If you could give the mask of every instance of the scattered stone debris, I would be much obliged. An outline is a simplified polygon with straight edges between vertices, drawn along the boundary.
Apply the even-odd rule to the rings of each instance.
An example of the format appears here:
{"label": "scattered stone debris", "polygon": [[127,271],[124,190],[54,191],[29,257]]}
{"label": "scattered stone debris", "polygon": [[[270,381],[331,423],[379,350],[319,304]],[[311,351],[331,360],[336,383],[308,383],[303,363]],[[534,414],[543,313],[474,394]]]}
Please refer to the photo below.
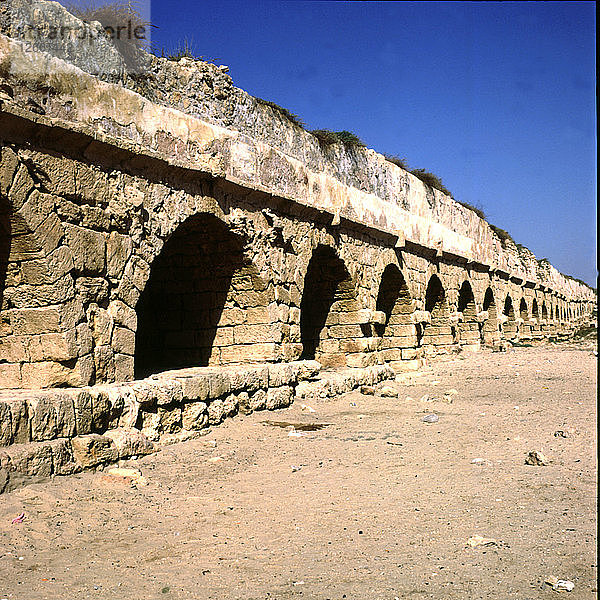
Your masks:
{"label": "scattered stone debris", "polygon": [[570,433],[568,431],[564,430],[558,430],[553,433],[554,437],[568,438],[570,437]]}
{"label": "scattered stone debris", "polygon": [[18,524],[23,522],[26,518],[26,516],[24,512],[18,516],[13,519],[12,519],[11,523],[14,524]]}
{"label": "scattered stone debris", "polygon": [[528,451],[525,461],[525,465],[540,466],[546,466],[550,464],[550,459],[544,455],[541,451],[534,451]]}
{"label": "scattered stone debris", "polygon": [[116,468],[111,468],[106,471],[107,475],[128,481],[134,487],[142,487],[148,485],[148,481],[142,474],[140,470],[131,468],[127,468],[115,467]]}
{"label": "scattered stone debris", "polygon": [[361,394],[366,395],[374,395],[375,393],[375,388],[372,386],[367,385],[363,385],[360,389]]}
{"label": "scattered stone debris", "polygon": [[396,398],[398,397],[398,393],[395,389],[390,386],[383,386],[379,391],[379,395],[383,397]]}
{"label": "scattered stone debris", "polygon": [[302,467],[298,465],[291,465],[291,468],[292,472],[296,472],[300,470],[301,470]]}
{"label": "scattered stone debris", "polygon": [[286,429],[301,431],[317,431],[333,424],[331,423],[294,423],[283,421],[277,421],[265,420],[260,423]]}
{"label": "scattered stone debris", "polygon": [[573,582],[568,580],[559,579],[554,576],[546,578],[545,583],[550,586],[551,586],[553,590],[558,591],[564,591],[569,592],[573,591],[575,586]]}
{"label": "scattered stone debris", "polygon": [[439,420],[439,416],[436,414],[428,414],[422,418],[422,422],[427,423],[437,423]]}
{"label": "scattered stone debris", "polygon": [[301,404],[300,406],[302,411],[311,413],[315,413],[316,411],[315,409],[310,406],[305,404]]}
{"label": "scattered stone debris", "polygon": [[432,400],[432,399],[428,394],[424,394],[419,400],[421,402],[431,402]]}
{"label": "scattered stone debris", "polygon": [[486,538],[479,535],[471,536],[467,541],[467,546],[472,548],[483,547],[500,546],[500,543],[496,539],[492,538]]}
{"label": "scattered stone debris", "polygon": [[471,460],[471,464],[479,465],[483,466],[484,465],[489,465],[492,463],[491,462],[483,458],[478,457]]}

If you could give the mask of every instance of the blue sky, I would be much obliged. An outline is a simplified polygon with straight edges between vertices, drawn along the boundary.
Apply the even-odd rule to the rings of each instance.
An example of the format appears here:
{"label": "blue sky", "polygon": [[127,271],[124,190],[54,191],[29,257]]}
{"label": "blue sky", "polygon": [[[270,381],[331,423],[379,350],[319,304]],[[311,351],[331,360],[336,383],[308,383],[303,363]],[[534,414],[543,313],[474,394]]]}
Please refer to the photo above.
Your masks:
{"label": "blue sky", "polygon": [[263,1],[220,1],[169,2],[152,0],[153,43],[170,49],[187,39],[198,53],[229,66],[234,84],[252,94],[273,101],[299,115],[311,129],[351,130],[375,150],[405,156],[412,167],[426,168],[440,176],[456,198],[484,208],[489,221],[509,231],[516,241],[529,247],[539,258],[547,257],[559,269],[596,286],[596,227],[595,7],[593,2],[501,3],[414,3]]}

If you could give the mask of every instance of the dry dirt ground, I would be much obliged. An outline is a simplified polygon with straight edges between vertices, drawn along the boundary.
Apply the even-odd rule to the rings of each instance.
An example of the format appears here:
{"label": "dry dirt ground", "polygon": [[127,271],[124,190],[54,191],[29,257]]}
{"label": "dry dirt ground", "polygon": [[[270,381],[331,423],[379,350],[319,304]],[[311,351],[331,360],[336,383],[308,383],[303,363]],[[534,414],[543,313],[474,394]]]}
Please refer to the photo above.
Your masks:
{"label": "dry dirt ground", "polygon": [[[557,595],[543,581],[551,575],[574,582],[575,590],[565,596],[580,599],[596,598],[596,361],[591,346],[561,344],[436,359],[423,374],[390,384],[401,393],[398,399],[349,393],[333,400],[313,402],[314,414],[302,409],[299,403],[286,410],[235,417],[196,440],[170,446],[160,453],[127,464],[140,468],[149,484],[135,489],[129,483],[96,471],[34,484],[0,496],[0,598],[25,600],[50,599],[386,599],[539,599]],[[330,424],[294,438],[282,427],[264,424],[264,420]],[[528,466],[524,461],[528,450],[542,450],[553,462],[547,466]],[[496,539],[498,545],[470,548],[466,541],[475,534]],[[438,414],[439,422],[428,424],[421,420],[426,414]],[[444,392],[456,389],[452,404],[443,400]],[[23,511],[27,517],[21,524],[10,524]],[[554,437],[559,430],[569,437]]]}

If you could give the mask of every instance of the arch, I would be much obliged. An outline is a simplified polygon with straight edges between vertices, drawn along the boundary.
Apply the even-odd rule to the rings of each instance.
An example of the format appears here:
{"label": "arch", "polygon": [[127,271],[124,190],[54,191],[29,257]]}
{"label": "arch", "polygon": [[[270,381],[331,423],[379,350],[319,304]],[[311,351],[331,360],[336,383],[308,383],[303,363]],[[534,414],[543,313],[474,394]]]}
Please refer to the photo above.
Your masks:
{"label": "arch", "polygon": [[469,281],[465,279],[459,291],[458,302],[458,312],[462,314],[462,320],[460,320],[458,325],[459,335],[459,340],[462,345],[478,345],[480,339],[479,326],[477,316],[477,309],[473,292],[472,287]]}
{"label": "arch", "polygon": [[531,339],[532,328],[529,322],[529,312],[528,308],[527,303],[524,297],[520,300],[519,311],[519,316],[522,321],[516,328],[520,338],[523,339]]}
{"label": "arch", "polygon": [[378,293],[376,305],[376,310],[385,313],[385,323],[374,325],[375,333],[382,338],[380,355],[385,362],[394,362],[402,359],[404,349],[404,358],[414,358],[414,354],[407,351],[417,346],[416,329],[412,319],[414,307],[406,281],[398,267],[394,264],[388,264],[383,272]]}
{"label": "arch", "polygon": [[545,301],[543,301],[542,304],[541,314],[541,318],[544,320],[547,320],[548,318],[548,311],[547,306]]}
{"label": "arch", "polygon": [[258,341],[263,352],[266,342],[272,341],[262,328],[245,324],[250,310],[253,314],[252,324],[269,323],[267,312],[268,298],[267,287],[257,274],[252,262],[244,255],[244,238],[231,232],[226,224],[211,214],[197,214],[183,221],[166,241],[161,252],[151,266],[150,275],[136,307],[138,322],[135,343],[135,377],[139,378],[155,372],[177,368],[239,362],[254,358],[268,360],[268,356],[259,355],[253,347]]}
{"label": "arch", "polygon": [[356,349],[355,340],[363,335],[358,316],[358,307],[354,282],[344,262],[330,246],[318,245],[313,252],[306,272],[300,308],[300,332],[302,347],[301,359],[318,359],[325,367],[346,365],[346,354]]}
{"label": "arch", "polygon": [[532,327],[533,333],[535,337],[540,337],[541,330],[540,317],[539,307],[538,302],[536,298],[534,298],[532,304],[532,319],[534,323]]}
{"label": "arch", "polygon": [[487,319],[485,320],[481,329],[481,335],[482,341],[486,344],[491,345],[499,339],[498,321],[498,317],[496,305],[492,288],[488,287],[485,293],[483,305],[483,311],[488,313]]}
{"label": "arch", "polygon": [[451,345],[453,341],[452,331],[449,320],[449,313],[446,295],[441,281],[437,275],[432,275],[429,280],[426,291],[425,298],[425,310],[430,313],[431,317],[430,323],[424,329],[422,342],[424,346],[428,346],[433,348],[443,346]]}
{"label": "arch", "polygon": [[512,298],[507,294],[504,305],[503,314],[506,318],[503,329],[504,338],[510,340],[516,338],[517,331],[515,313],[513,305]]}

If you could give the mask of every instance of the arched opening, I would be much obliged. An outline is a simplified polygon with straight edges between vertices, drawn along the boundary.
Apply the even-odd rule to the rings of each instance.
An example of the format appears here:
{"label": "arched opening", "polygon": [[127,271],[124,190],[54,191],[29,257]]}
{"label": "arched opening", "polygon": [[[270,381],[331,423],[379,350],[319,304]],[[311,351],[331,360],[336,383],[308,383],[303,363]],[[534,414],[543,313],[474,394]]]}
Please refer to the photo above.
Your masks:
{"label": "arched opening", "polygon": [[497,309],[492,289],[488,287],[484,296],[483,309],[488,315],[483,324],[481,331],[482,341],[486,344],[491,345],[499,339],[498,320]]}
{"label": "arched opening", "polygon": [[304,280],[304,289],[300,309],[300,328],[303,359],[318,359],[325,367],[342,366],[346,364],[346,354],[355,350],[355,340],[363,336],[358,317],[358,307],[354,283],[344,263],[330,246],[319,245],[313,252]]}
{"label": "arched opening", "polygon": [[548,318],[548,312],[546,302],[543,302],[542,305],[542,318],[543,320],[547,320]]}
{"label": "arched opening", "polygon": [[183,222],[166,242],[161,253],[153,262],[149,279],[136,307],[138,322],[136,337],[135,378],[170,369],[236,362],[265,358],[254,352],[251,346],[257,342],[267,342],[262,333],[246,324],[246,316],[249,309],[266,314],[268,301],[266,286],[257,275],[251,261],[244,256],[244,239],[230,231],[224,223],[211,214],[194,215]]}
{"label": "arched opening", "polygon": [[411,317],[414,308],[407,285],[400,270],[396,265],[390,264],[384,270],[379,288],[376,306],[376,310],[386,314],[386,324],[375,324],[375,333],[382,337],[381,344],[381,357],[386,361],[397,361],[403,358],[414,358],[414,354],[407,351],[417,346],[416,329]]}
{"label": "arched opening", "polygon": [[464,281],[459,291],[458,304],[458,312],[462,314],[462,319],[458,325],[460,338],[459,339],[461,344],[466,345],[473,345],[479,343],[480,336],[477,318],[477,310],[471,285],[468,281]]}
{"label": "arched opening", "polygon": [[431,322],[425,326],[423,337],[423,345],[428,346],[437,347],[451,345],[453,341],[452,331],[449,320],[449,313],[447,301],[444,289],[440,280],[436,275],[432,275],[428,283],[425,298],[425,310],[431,314]]}
{"label": "arched opening", "polygon": [[504,338],[510,340],[515,338],[517,330],[516,327],[516,322],[515,313],[511,297],[508,294],[505,301],[503,313],[507,320],[505,322],[503,328]]}
{"label": "arched opening", "polygon": [[534,297],[532,304],[532,320],[534,321],[533,328],[533,334],[539,337],[539,334],[541,331],[539,307],[537,300]]}
{"label": "arched opening", "polygon": [[523,321],[517,329],[517,333],[518,333],[521,339],[530,339],[532,330],[531,326],[529,323],[529,313],[526,301],[523,297],[520,302],[519,309],[519,318]]}

